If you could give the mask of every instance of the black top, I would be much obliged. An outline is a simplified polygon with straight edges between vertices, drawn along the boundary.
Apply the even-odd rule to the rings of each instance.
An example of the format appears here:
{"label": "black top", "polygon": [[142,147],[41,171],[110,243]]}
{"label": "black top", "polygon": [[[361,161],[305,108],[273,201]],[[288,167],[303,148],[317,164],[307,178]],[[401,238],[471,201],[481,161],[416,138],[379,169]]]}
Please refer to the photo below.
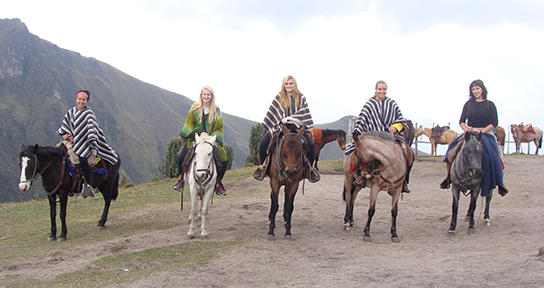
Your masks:
{"label": "black top", "polygon": [[494,127],[498,127],[498,118],[497,111],[496,107],[492,101],[485,100],[481,102],[470,100],[465,103],[459,123],[466,123],[469,127],[484,128],[490,124]]}

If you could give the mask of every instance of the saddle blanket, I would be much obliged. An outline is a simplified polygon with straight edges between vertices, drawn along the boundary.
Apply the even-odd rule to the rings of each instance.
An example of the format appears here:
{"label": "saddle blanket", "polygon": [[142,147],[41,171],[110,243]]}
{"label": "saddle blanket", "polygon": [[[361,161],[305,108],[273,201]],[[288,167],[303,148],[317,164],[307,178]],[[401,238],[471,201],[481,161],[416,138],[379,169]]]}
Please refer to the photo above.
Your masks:
{"label": "saddle blanket", "polygon": [[320,144],[322,139],[322,129],[320,128],[311,128],[309,137],[314,141],[314,144]]}
{"label": "saddle blanket", "polygon": [[[96,157],[97,161],[93,164],[91,166],[93,173],[95,173],[99,175],[103,175],[107,173],[107,171],[104,162],[100,157]],[[66,156],[66,161],[68,165],[68,170],[70,175],[72,176],[76,174],[77,174],[77,169],[75,165],[73,165],[71,161],[69,156]]]}

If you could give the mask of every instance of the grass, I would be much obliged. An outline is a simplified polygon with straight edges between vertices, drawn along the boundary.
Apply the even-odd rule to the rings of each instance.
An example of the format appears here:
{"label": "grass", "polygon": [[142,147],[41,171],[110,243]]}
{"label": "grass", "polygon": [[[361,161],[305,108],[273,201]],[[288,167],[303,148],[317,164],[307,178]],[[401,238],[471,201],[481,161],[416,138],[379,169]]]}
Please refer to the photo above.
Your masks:
{"label": "grass", "polygon": [[[48,200],[39,200],[23,203],[0,203],[0,261],[41,259],[60,253],[64,250],[75,249],[79,246],[127,238],[135,235],[179,227],[187,222],[180,214],[180,193],[172,190],[176,179],[167,179],[127,188],[121,188],[118,200],[112,202],[106,230],[97,231],[96,225],[102,212],[104,201],[99,192],[96,198],[69,197],[67,211],[68,241],[60,242],[46,242],[50,232],[49,205]],[[29,280],[18,274],[16,269],[9,275],[0,280],[0,286],[5,287],[74,287],[94,287],[114,284],[137,279],[150,274],[171,269],[179,269],[202,264],[227,252],[230,247],[240,245],[241,241],[202,241],[197,240],[186,243],[149,249],[135,253],[118,252],[115,256],[104,257],[94,263],[92,269],[85,269],[71,273],[63,274],[50,281]],[[227,184],[251,176],[256,167],[246,167],[226,172],[224,180]],[[184,191],[184,207],[189,207],[190,198],[187,186]],[[248,194],[244,192],[232,196],[241,197]],[[57,215],[57,225],[60,234],[60,220]],[[185,237],[184,232],[180,232],[179,237]],[[60,208],[57,204],[57,213]],[[253,193],[251,189],[247,193]]]}

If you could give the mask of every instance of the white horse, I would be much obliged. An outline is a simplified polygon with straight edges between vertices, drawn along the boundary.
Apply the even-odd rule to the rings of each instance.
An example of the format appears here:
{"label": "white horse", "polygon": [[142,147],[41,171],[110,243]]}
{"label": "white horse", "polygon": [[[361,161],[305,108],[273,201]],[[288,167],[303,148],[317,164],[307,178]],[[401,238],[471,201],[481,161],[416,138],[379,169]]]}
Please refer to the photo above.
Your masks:
{"label": "white horse", "polygon": [[195,221],[197,217],[197,212],[201,211],[201,238],[208,239],[208,234],[206,228],[206,219],[210,202],[215,190],[217,175],[217,171],[213,155],[213,148],[215,147],[216,136],[201,136],[195,135],[195,154],[188,168],[188,171],[185,176],[190,189],[191,203],[191,209],[189,218],[190,224],[190,229],[186,236],[190,239],[195,238]]}

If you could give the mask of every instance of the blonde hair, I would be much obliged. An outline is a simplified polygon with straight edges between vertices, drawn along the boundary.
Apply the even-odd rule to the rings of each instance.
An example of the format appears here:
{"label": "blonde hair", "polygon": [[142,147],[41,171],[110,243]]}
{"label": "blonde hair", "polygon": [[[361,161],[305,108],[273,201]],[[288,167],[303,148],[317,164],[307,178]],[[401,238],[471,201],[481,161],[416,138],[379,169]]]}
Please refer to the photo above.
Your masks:
{"label": "blonde hair", "polygon": [[291,108],[291,104],[289,100],[289,96],[288,96],[286,91],[285,90],[285,84],[290,78],[293,82],[293,97],[295,100],[295,106],[299,106],[301,101],[300,99],[302,94],[298,89],[297,83],[295,78],[291,75],[288,75],[284,77],[282,84],[280,95],[280,99],[281,107],[285,109],[289,109]]}
{"label": "blonde hair", "polygon": [[[376,89],[378,88],[376,87],[380,84],[385,84],[386,86],[386,90],[387,88],[387,83],[385,81],[381,80],[380,80],[376,83],[375,88]],[[377,92],[375,92],[373,96],[370,98],[377,98]]]}
{"label": "blonde hair", "polygon": [[209,86],[205,86],[201,89],[199,99],[196,105],[195,109],[199,110],[200,119],[202,119],[204,115],[203,106],[202,95],[204,90],[208,90],[211,94],[212,98],[210,102],[209,115],[209,119],[208,117],[209,122],[213,122],[215,120],[216,116],[216,112],[217,108],[215,104],[215,95],[213,89]]}

